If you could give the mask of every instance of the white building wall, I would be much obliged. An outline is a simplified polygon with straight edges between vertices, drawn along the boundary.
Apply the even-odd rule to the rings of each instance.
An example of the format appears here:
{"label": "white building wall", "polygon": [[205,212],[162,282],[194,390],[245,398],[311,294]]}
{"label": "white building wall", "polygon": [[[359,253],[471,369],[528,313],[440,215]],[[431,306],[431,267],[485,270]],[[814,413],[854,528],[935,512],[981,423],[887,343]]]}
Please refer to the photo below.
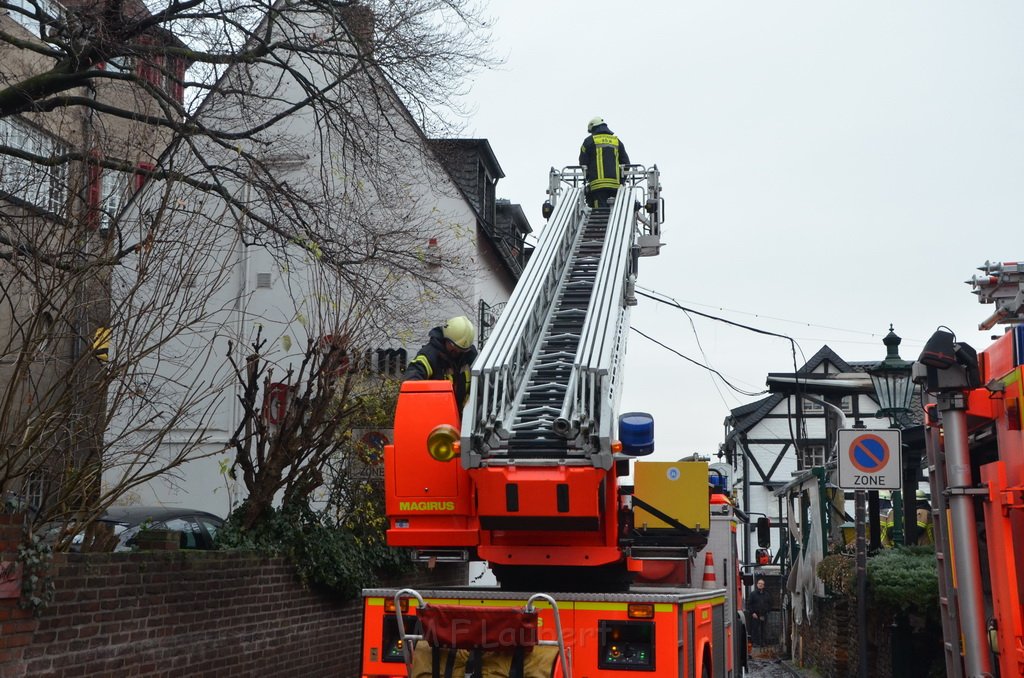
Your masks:
{"label": "white building wall", "polygon": [[[189,440],[200,439],[192,459],[171,476],[157,478],[142,485],[131,498],[135,503],[186,506],[225,516],[242,497],[241,481],[230,481],[225,472],[235,457],[229,441],[242,413],[236,396],[240,390],[227,359],[229,341],[234,342],[234,353],[240,365],[259,329],[267,342],[265,352],[275,365],[275,375],[283,377],[289,367],[298,367],[308,339],[328,335],[350,308],[351,287],[334,275],[314,253],[298,245],[289,245],[284,252],[243,245],[232,232],[233,226],[223,205],[207,199],[200,209],[211,232],[220,234],[206,252],[202,267],[209,274],[223,270],[225,274],[211,290],[207,322],[169,343],[165,355],[175,351],[190,358],[189,365],[174,367],[174,382],[184,391],[206,389],[208,409],[199,423],[193,418],[175,424],[163,460]],[[425,251],[431,238],[437,241],[444,282],[435,289],[424,289],[387,271],[366,269],[366,274],[377,282],[378,303],[372,309],[379,317],[358,319],[376,328],[377,348],[406,348],[410,359],[425,340],[429,329],[451,316],[465,314],[475,321],[478,298],[492,305],[508,299],[513,281],[477,228],[475,214],[450,177],[435,163],[423,143],[414,148],[394,142],[383,147],[389,166],[404,168],[406,174],[394,176],[395,195],[407,196],[407,205],[381,204],[382,211],[399,207],[422,232],[421,245]],[[348,198],[356,186],[365,205],[381,199],[367,182],[359,181],[359,167],[332,165],[344,156],[309,141],[324,138],[309,109],[293,114],[271,132],[291,159],[280,177],[291,182],[322,179],[325,166]],[[398,106],[388,120],[406,140],[424,141]],[[170,376],[166,361],[155,361],[153,369],[164,377]],[[118,481],[118,469],[108,468],[104,477],[109,485]],[[270,273],[271,287],[256,287],[260,273]],[[145,436],[145,430],[122,441],[126,449]],[[181,186],[174,200],[195,199]],[[230,115],[230,104],[222,101],[217,115]],[[294,149],[302,148],[308,157],[296,163]],[[114,438],[129,425],[115,420]],[[435,259],[425,257],[423,267],[436,266]],[[302,97],[297,87],[288,95]],[[244,229],[248,224],[239,222],[234,229]],[[156,420],[150,432],[166,420]],[[239,196],[247,187],[235,186]]]}

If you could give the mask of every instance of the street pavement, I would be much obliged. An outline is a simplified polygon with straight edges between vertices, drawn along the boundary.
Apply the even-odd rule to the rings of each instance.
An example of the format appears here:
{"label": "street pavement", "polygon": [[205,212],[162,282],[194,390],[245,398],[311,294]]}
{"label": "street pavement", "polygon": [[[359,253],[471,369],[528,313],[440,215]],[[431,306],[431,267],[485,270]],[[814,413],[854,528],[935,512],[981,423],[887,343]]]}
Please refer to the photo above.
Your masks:
{"label": "street pavement", "polygon": [[748,671],[747,676],[750,678],[798,678],[805,675],[796,671],[781,660],[774,659],[756,659],[752,658],[748,660]]}
{"label": "street pavement", "polygon": [[778,657],[777,648],[752,648],[752,652],[748,658],[748,670],[746,674],[747,678],[815,678],[816,674],[812,671],[796,668],[786,661]]}

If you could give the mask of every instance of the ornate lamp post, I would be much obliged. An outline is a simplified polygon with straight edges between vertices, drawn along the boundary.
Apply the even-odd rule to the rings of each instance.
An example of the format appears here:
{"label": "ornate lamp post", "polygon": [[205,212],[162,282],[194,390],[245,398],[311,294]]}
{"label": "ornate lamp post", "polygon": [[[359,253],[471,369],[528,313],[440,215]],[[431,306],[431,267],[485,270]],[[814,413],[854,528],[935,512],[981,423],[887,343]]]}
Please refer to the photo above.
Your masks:
{"label": "ornate lamp post", "polygon": [[887,350],[886,358],[876,366],[867,370],[880,405],[876,417],[888,416],[893,427],[902,428],[905,417],[910,410],[910,405],[914,391],[914,385],[911,379],[912,362],[903,360],[899,356],[898,347],[902,340],[893,330],[890,324],[889,332],[883,340]]}
{"label": "ornate lamp post", "polygon": [[[906,422],[914,392],[914,386],[911,376],[913,362],[902,360],[899,355],[898,348],[902,340],[894,331],[891,324],[888,332],[883,341],[888,353],[884,360],[874,367],[867,370],[880,406],[875,417],[888,417],[893,428],[903,428]],[[905,536],[910,537],[910,530],[903,527],[916,526],[915,487],[910,487],[911,483],[916,485],[916,468],[914,480],[909,481],[905,472],[903,481],[904,493],[902,498],[907,500],[906,508],[907,520],[903,520],[902,501],[899,493],[893,493],[893,540],[902,543]],[[872,492],[872,498],[875,505],[872,509],[877,514],[877,496]]]}

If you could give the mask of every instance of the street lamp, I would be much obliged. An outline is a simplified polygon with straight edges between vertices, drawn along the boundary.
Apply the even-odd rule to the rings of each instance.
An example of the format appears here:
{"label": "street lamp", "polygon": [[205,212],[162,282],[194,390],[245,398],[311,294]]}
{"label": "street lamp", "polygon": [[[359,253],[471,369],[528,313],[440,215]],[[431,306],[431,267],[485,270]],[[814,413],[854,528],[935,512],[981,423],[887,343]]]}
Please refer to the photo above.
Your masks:
{"label": "street lamp", "polygon": [[[880,406],[876,413],[876,417],[888,416],[893,428],[903,428],[914,392],[914,386],[911,376],[913,362],[900,359],[898,348],[902,340],[894,331],[890,323],[889,332],[883,340],[887,350],[887,355],[883,361],[874,367],[867,370]],[[912,480],[904,468],[903,473],[903,496],[896,492],[892,494],[893,506],[892,541],[900,543],[909,542],[914,535],[910,532],[916,528],[915,494],[916,490],[916,468]],[[872,495],[872,503],[876,504],[872,509],[877,511],[877,499]]]}
{"label": "street lamp", "polygon": [[901,420],[910,410],[910,405],[914,391],[914,385],[911,379],[912,362],[900,359],[898,348],[902,340],[893,330],[890,324],[889,332],[883,340],[887,350],[886,358],[876,366],[867,370],[880,405],[875,417],[889,416],[893,427],[901,427]]}

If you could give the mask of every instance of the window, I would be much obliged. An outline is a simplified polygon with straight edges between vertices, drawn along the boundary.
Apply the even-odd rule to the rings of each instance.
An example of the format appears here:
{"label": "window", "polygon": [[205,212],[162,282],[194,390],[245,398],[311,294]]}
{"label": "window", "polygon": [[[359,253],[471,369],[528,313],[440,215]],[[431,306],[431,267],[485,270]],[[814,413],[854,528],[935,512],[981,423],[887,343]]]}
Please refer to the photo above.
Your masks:
{"label": "window", "polygon": [[377,371],[382,374],[395,377],[400,377],[404,371],[407,363],[407,352],[403,349],[377,349]]}
{"label": "window", "polygon": [[802,411],[805,413],[821,413],[823,410],[823,406],[821,403],[801,398],[802,406]]}
{"label": "window", "polygon": [[100,199],[98,219],[98,226],[101,231],[109,230],[114,220],[118,214],[124,201],[129,182],[126,173],[107,170],[100,175]]}
{"label": "window", "polygon": [[184,98],[185,62],[181,57],[168,56],[165,77],[164,88],[168,95],[179,104],[183,104]]}
{"label": "window", "polygon": [[846,414],[853,414],[853,395],[847,395],[842,398],[840,406],[843,413]]}
{"label": "window", "polygon": [[[67,165],[47,166],[23,159],[5,155],[0,157],[0,191],[18,199],[53,213],[60,212],[66,200],[67,192]],[[67,146],[54,137],[17,117],[0,118],[0,143],[32,155],[48,159],[57,157],[67,152]]]}
{"label": "window", "polygon": [[23,495],[27,504],[35,510],[39,510],[42,506],[45,493],[45,488],[46,484],[44,471],[41,469],[37,469],[30,474],[25,482]]}
{"label": "window", "polygon": [[11,8],[7,10],[8,16],[35,36],[40,37],[41,33],[39,20],[37,16],[41,13],[45,17],[57,18],[63,14],[62,8],[56,3],[49,0],[6,0]]}
{"label": "window", "polygon": [[262,273],[256,273],[256,287],[259,289],[267,289],[271,288],[271,273],[267,272]]}
{"label": "window", "polygon": [[36,360],[43,360],[52,357],[50,353],[51,347],[53,343],[53,327],[54,323],[53,316],[49,313],[44,311],[39,314],[37,323],[39,340],[36,350],[35,357]]}
{"label": "window", "polygon": [[820,445],[813,445],[803,447],[803,468],[808,468],[816,466],[822,466],[826,463],[825,451],[825,447]]}

